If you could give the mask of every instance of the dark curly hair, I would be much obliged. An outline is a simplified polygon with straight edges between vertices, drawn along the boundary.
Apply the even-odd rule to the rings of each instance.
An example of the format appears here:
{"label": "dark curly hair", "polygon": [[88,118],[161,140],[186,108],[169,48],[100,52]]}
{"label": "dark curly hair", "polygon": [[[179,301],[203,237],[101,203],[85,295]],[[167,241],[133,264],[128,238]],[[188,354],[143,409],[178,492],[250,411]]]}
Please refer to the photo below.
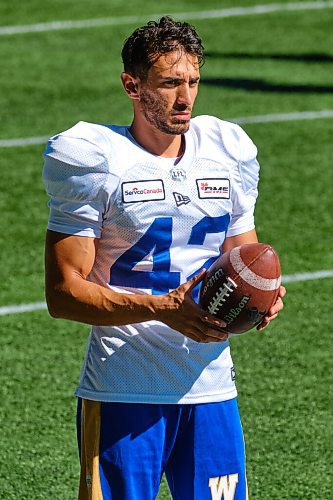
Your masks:
{"label": "dark curly hair", "polygon": [[154,21],[150,21],[144,26],[138,28],[126,39],[121,53],[124,67],[124,71],[131,74],[135,77],[145,80],[149,69],[157,60],[162,55],[175,50],[180,50],[195,56],[197,56],[199,65],[202,65],[204,61],[204,48],[201,41],[194,27],[185,22],[177,22],[168,16],[163,16],[158,22]]}

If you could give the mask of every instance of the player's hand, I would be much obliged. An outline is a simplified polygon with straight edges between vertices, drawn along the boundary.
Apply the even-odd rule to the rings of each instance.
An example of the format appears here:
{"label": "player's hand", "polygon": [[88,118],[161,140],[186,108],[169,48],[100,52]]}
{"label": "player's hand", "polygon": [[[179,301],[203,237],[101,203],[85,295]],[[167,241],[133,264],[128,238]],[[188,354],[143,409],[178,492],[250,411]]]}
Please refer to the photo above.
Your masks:
{"label": "player's hand", "polygon": [[268,324],[278,316],[278,314],[283,308],[284,307],[282,299],[285,295],[286,294],[286,290],[284,286],[280,286],[279,294],[275,303],[270,309],[267,314],[263,319],[261,323],[257,326],[257,331],[261,331],[268,326]]}
{"label": "player's hand", "polygon": [[227,340],[228,336],[225,330],[226,323],[200,308],[200,307],[194,300],[192,296],[192,291],[204,278],[206,271],[202,270],[200,273],[191,279],[163,297],[162,307],[158,308],[157,315],[159,320],[193,340],[199,342],[219,342]]}

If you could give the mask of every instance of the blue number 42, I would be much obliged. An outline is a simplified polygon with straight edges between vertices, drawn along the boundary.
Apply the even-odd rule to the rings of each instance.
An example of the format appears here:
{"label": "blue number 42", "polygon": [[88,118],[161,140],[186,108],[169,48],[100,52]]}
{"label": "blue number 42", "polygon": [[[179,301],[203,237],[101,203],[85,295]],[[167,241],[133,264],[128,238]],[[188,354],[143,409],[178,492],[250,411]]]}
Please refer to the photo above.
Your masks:
{"label": "blue number 42", "polygon": [[[150,289],[153,294],[160,294],[167,293],[171,290],[177,288],[181,283],[181,272],[170,271],[171,264],[170,257],[170,249],[172,242],[172,217],[159,217],[154,220],[140,240],[117,259],[110,270],[110,284],[120,286],[135,288]],[[219,233],[226,232],[229,224],[230,218],[229,214],[217,217],[211,217],[207,216],[201,219],[192,229],[187,245],[203,245],[207,234],[210,233]],[[132,269],[145,258],[148,254],[152,255],[153,263],[151,271],[140,271]],[[215,261],[217,257],[213,257],[207,260],[201,268],[196,270],[193,274],[187,277],[187,281],[201,270],[203,267],[207,268]]]}

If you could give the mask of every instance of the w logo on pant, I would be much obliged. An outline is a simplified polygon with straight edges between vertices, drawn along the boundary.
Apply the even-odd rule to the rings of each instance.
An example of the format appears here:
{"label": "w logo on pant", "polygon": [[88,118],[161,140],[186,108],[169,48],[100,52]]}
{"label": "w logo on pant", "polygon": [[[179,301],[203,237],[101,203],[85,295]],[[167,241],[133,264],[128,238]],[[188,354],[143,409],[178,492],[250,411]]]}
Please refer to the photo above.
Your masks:
{"label": "w logo on pant", "polygon": [[234,500],[234,498],[238,481],[238,473],[223,476],[215,477],[209,479],[209,487],[211,491],[211,496],[212,500]]}

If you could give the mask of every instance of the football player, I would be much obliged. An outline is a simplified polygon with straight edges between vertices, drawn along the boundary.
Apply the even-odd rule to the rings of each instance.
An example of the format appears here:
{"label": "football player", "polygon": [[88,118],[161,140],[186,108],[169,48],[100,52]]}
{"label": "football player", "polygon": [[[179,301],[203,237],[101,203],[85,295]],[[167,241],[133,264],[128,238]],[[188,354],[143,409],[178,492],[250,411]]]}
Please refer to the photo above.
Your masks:
{"label": "football player", "polygon": [[[198,90],[203,53],[201,41],[192,25],[164,17],[135,30],[125,42],[122,53],[124,68],[121,78],[124,90],[133,103],[133,122],[128,126],[95,124],[82,122],[51,138],[46,148],[43,178],[50,201],[50,214],[46,239],[46,296],[51,316],[92,324],[80,380],[76,393],[78,400],[78,430],[81,465],[79,499],[151,500],[158,494],[161,477],[165,473],[173,499],[245,499],[247,495],[244,442],[237,405],[234,369],[224,322],[201,309],[196,301],[199,286],[207,269],[222,252],[244,243],[257,242],[254,219],[259,169],[254,144],[240,127],[211,116],[191,117]],[[258,329],[264,328],[280,312],[285,291],[281,286],[279,297]]]}

